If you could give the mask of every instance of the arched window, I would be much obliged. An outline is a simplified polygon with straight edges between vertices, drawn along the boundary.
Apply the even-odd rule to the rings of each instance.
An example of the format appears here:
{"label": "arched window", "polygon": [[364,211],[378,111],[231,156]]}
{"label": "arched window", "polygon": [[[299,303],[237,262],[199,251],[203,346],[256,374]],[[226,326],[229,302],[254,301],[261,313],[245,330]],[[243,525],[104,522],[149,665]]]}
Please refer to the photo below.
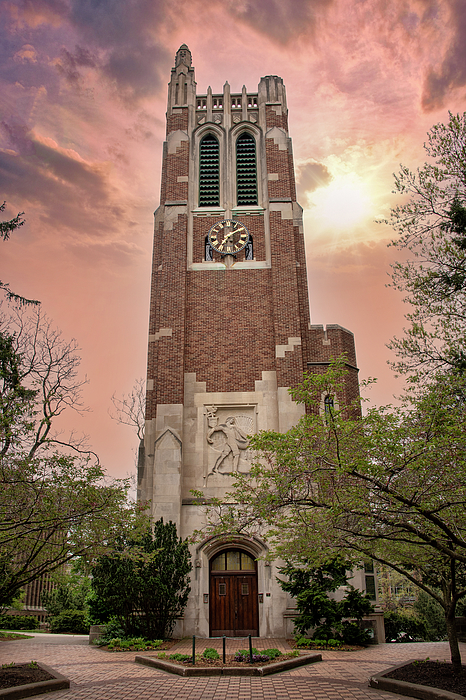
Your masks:
{"label": "arched window", "polygon": [[199,176],[199,207],[220,206],[220,180],[219,143],[216,137],[212,134],[208,134],[200,141]]}
{"label": "arched window", "polygon": [[229,550],[221,553],[214,558],[211,563],[211,571],[254,571],[256,567],[254,559],[243,551],[237,550]]}
{"label": "arched window", "polygon": [[244,132],[238,138],[236,142],[236,167],[237,189],[237,205],[258,205],[256,159],[256,147],[255,140],[251,134]]}

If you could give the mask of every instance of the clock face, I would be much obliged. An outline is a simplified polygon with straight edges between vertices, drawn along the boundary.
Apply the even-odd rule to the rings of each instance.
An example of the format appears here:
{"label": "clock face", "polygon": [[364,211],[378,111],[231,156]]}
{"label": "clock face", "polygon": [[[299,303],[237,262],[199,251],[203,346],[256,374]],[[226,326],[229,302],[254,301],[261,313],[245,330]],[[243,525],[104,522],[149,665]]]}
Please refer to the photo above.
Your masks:
{"label": "clock face", "polygon": [[234,254],[242,250],[248,242],[249,238],[249,233],[246,227],[239,221],[229,219],[218,222],[209,230],[208,237],[209,242],[213,249],[224,255],[230,254]]}

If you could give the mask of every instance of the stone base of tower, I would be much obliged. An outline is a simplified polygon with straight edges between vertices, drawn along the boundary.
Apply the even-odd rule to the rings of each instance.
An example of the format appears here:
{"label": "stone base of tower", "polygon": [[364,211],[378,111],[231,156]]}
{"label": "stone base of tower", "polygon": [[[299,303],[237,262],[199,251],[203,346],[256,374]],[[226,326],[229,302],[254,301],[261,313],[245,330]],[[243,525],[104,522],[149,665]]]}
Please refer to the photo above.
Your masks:
{"label": "stone base of tower", "polygon": [[[277,387],[276,372],[263,371],[261,380],[255,381],[255,390],[248,392],[207,392],[205,382],[197,382],[195,373],[185,374],[184,405],[158,405],[155,419],[146,423],[145,464],[139,470],[138,499],[149,501],[152,520],[162,518],[175,522],[181,538],[191,537],[194,531],[202,531],[206,521],[204,508],[195,501],[192,491],[201,492],[205,498],[223,498],[233,485],[236,473],[249,473],[253,457],[248,446],[248,436],[262,430],[275,430],[284,432],[296,424],[303,413],[303,407],[292,400],[286,387]],[[282,637],[292,634],[293,622],[292,602],[275,581],[280,563],[263,561],[267,554],[267,545],[258,538],[210,538],[191,546],[193,566],[190,598],[183,617],[176,625],[175,636],[197,635],[207,637],[219,630],[234,636],[244,631],[266,637]],[[231,565],[251,567],[222,574],[222,569],[212,570],[214,559],[223,553],[237,563]],[[241,619],[252,596],[256,599],[248,619]],[[225,607],[228,598],[230,609],[223,611],[215,623],[216,606]]]}

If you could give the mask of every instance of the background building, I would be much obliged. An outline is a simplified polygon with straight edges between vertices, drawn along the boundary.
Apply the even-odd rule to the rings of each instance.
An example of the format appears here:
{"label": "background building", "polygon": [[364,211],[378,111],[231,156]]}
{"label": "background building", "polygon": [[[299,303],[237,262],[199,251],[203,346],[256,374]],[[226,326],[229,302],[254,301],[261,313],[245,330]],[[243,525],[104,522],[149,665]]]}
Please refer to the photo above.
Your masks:
{"label": "background building", "polygon": [[[145,445],[138,472],[138,499],[150,501],[152,518],[174,521],[182,538],[203,526],[202,509],[193,502],[192,490],[202,491],[206,498],[222,497],[232,485],[235,472],[248,473],[251,463],[247,436],[263,429],[286,431],[299,420],[304,408],[291,400],[288,389],[301,381],[305,370],[323,371],[331,358],[346,353],[349,372],[342,396],[323,396],[315,410],[323,412],[330,401],[346,406],[359,394],[353,334],[337,325],[311,326],[310,319],[301,206],[296,201],[292,150],[288,130],[286,95],[282,79],[274,75],[261,78],[257,91],[232,94],[226,82],[222,94],[197,95],[190,51],[185,44],[178,50],[168,89],[167,132],[164,146],[160,205],[155,214],[155,222],[149,341]],[[258,539],[238,539],[233,542],[210,539],[193,547],[194,567],[190,602],[175,634],[287,636],[293,631],[291,602],[275,581],[276,567],[256,558],[266,553],[266,545]],[[364,589],[364,572],[359,585]]]}

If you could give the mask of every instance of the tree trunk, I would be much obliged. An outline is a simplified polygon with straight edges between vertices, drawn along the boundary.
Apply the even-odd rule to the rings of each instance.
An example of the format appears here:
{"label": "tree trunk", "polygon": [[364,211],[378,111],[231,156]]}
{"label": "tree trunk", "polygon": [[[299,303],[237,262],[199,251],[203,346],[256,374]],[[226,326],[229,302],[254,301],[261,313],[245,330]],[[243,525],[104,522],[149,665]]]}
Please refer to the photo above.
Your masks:
{"label": "tree trunk", "polygon": [[457,605],[453,604],[449,606],[446,615],[446,622],[448,638],[450,649],[452,666],[461,669],[461,657],[459,649],[455,614],[456,606]]}

